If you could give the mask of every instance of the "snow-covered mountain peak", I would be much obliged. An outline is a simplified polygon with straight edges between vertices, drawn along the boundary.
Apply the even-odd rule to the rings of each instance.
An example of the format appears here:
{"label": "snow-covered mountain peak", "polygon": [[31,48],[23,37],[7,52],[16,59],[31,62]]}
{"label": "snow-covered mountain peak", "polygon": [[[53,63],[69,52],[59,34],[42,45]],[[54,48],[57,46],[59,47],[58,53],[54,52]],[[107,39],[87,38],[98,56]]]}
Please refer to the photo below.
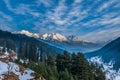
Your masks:
{"label": "snow-covered mountain peak", "polygon": [[14,32],[16,34],[23,34],[30,37],[38,38],[43,40],[56,41],[60,42],[64,41],[71,42],[77,42],[90,43],[90,42],[86,40],[82,40],[80,36],[72,36],[74,35],[69,36],[65,36],[61,34],[57,33],[45,33],[41,35],[37,33],[32,33],[28,31],[24,30],[20,30],[22,31]]}
{"label": "snow-covered mountain peak", "polygon": [[81,42],[85,42],[90,43],[90,41],[81,39],[81,37],[80,36],[76,36],[70,35],[72,36],[68,36],[68,40],[70,41],[79,42],[80,41]]}
{"label": "snow-covered mountain peak", "polygon": [[63,41],[67,41],[67,38],[64,36],[58,33],[46,33],[42,35],[41,34],[41,39],[48,40],[54,40]]}
{"label": "snow-covered mountain peak", "polygon": [[22,30],[14,33],[19,34],[23,34],[30,37],[39,38],[40,37],[39,34],[35,33],[31,33],[31,32],[24,30]]}

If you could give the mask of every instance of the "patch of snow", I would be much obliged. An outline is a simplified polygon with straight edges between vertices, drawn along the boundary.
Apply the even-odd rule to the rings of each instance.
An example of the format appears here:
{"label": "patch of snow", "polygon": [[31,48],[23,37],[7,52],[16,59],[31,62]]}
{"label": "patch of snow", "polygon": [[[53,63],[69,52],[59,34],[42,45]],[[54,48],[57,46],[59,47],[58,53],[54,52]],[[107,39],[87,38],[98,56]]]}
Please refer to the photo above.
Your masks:
{"label": "patch of snow", "polygon": [[0,61],[0,80],[2,79],[2,74],[7,74],[9,70],[10,71],[11,71],[17,75],[18,75],[20,80],[29,80],[35,77],[34,76],[30,76],[32,75],[30,74],[35,72],[29,69],[26,69],[24,73],[22,75],[20,71],[19,73],[19,66],[16,64],[12,62],[6,63]]}
{"label": "patch of snow", "polygon": [[20,61],[23,65],[24,61],[24,60],[20,59]]}
{"label": "patch of snow", "polygon": [[2,74],[6,74],[8,71],[8,65],[5,63],[0,61],[0,76],[2,76]]}
{"label": "patch of snow", "polygon": [[20,80],[29,80],[35,77],[31,76],[31,73],[35,72],[29,69],[25,70],[25,71],[22,75],[19,71],[19,66],[17,64],[10,62],[9,62],[11,69],[11,71],[15,73],[17,75],[18,75]]}
{"label": "patch of snow", "polygon": [[29,69],[28,69],[24,71],[26,72],[24,74],[19,76],[19,79],[22,80],[29,80],[35,77],[31,76],[32,75],[30,74],[35,72]]}
{"label": "patch of snow", "polygon": [[89,62],[91,62],[95,64],[96,65],[102,66],[103,71],[105,72],[106,80],[120,80],[120,69],[117,71],[113,69],[114,60],[113,62],[112,59],[109,63],[105,63],[103,62],[101,57],[97,56],[95,57],[91,57],[93,58],[89,59]]}
{"label": "patch of snow", "polygon": [[16,34],[23,34],[30,37],[39,38],[40,37],[39,34],[35,33],[31,33],[31,32],[24,30],[20,30],[22,31],[14,32]]}

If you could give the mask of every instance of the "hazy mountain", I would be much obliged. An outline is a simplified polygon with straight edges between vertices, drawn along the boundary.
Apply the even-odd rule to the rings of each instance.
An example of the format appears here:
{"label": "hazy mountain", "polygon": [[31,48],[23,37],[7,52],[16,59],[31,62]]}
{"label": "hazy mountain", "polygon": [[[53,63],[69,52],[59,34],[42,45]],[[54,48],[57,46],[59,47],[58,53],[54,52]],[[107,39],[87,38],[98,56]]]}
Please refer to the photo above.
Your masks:
{"label": "hazy mountain", "polygon": [[115,62],[114,63],[113,67],[115,68],[113,69],[119,69],[120,67],[120,62],[119,64],[120,60],[120,38],[117,38],[117,39],[109,43],[105,46],[99,50],[92,52],[86,54],[87,57],[89,58],[97,56],[101,57],[102,60],[107,63],[111,61]]}
{"label": "hazy mountain", "polygon": [[19,32],[16,32],[16,34],[25,34],[25,35],[39,39],[40,41],[44,41],[46,43],[60,48],[63,49],[67,50],[71,52],[87,52],[94,51],[102,47],[103,45],[87,41],[88,40],[82,40],[80,37],[76,36],[65,36],[61,34],[57,33],[47,33],[43,34],[39,35],[41,34],[32,33],[28,31],[23,30]]}
{"label": "hazy mountain", "polygon": [[105,80],[119,80],[120,78],[120,38],[116,38],[118,39],[112,41],[106,45],[102,48],[96,51],[88,53],[85,53],[86,58],[91,62],[97,65],[98,66],[102,66],[104,73],[105,71],[106,77],[107,79]]}

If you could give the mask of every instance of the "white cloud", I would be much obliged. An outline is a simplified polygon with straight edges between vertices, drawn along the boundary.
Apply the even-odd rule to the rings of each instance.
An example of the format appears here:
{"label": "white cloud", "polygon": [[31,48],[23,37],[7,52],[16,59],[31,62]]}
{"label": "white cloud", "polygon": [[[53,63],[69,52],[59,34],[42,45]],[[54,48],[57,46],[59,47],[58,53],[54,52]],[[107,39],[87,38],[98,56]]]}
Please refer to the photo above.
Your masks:
{"label": "white cloud", "polygon": [[120,17],[117,17],[115,18],[108,19],[104,20],[104,19],[99,23],[104,25],[108,24],[113,25],[120,24]]}
{"label": "white cloud", "polygon": [[14,19],[12,17],[0,11],[0,16],[5,19],[9,21],[12,21]]}
{"label": "white cloud", "polygon": [[113,27],[117,27],[120,23],[120,16],[119,15],[120,13],[112,12],[108,13],[107,13],[101,16],[102,17],[95,18],[84,23],[83,22],[83,26],[87,27],[91,27],[89,28],[94,27],[94,28],[97,27],[101,27],[102,26],[108,28],[112,26]]}
{"label": "white cloud", "polygon": [[[12,7],[10,3],[10,0],[4,0],[5,3],[7,8],[11,11],[17,14],[25,14],[26,11],[25,10],[26,6],[20,5],[18,6],[20,7],[14,8]],[[18,8],[19,8],[19,9],[18,10]]]}
{"label": "white cloud", "polygon": [[17,6],[18,7],[13,8],[12,5],[11,5],[9,0],[4,0],[5,3],[8,9],[12,12],[16,14],[26,15],[29,14],[33,15],[33,17],[40,17],[41,14],[40,13],[36,11],[31,9],[30,6],[32,5],[24,4],[22,3]]}
{"label": "white cloud", "polygon": [[115,27],[107,29],[102,30],[104,29],[100,30],[94,31],[80,37],[83,39],[88,40],[94,42],[98,42],[98,41],[102,42],[106,42],[110,40],[117,39],[115,38],[120,37],[120,30],[120,26],[118,26],[119,28],[113,28]]}
{"label": "white cloud", "polygon": [[112,4],[116,3],[117,0],[110,0],[106,2],[105,2],[99,7],[98,12],[100,12],[106,9],[108,9],[108,6],[109,8]]}
{"label": "white cloud", "polygon": [[52,0],[37,0],[36,2],[37,6],[40,6],[42,4],[46,6],[46,7],[50,7],[52,4]]}
{"label": "white cloud", "polygon": [[66,1],[64,0],[63,0],[59,2],[58,6],[54,9],[52,10],[54,11],[48,11],[46,15],[47,15],[48,20],[52,21],[56,24],[58,25],[62,25],[66,23],[68,21],[61,18],[65,13],[66,15],[65,11],[67,10],[67,6],[65,6],[64,2]]}
{"label": "white cloud", "polygon": [[0,29],[3,30],[8,31],[12,31],[12,29],[5,20],[4,20],[0,18]]}
{"label": "white cloud", "polygon": [[83,1],[81,0],[73,0],[76,2],[74,3],[79,3]]}

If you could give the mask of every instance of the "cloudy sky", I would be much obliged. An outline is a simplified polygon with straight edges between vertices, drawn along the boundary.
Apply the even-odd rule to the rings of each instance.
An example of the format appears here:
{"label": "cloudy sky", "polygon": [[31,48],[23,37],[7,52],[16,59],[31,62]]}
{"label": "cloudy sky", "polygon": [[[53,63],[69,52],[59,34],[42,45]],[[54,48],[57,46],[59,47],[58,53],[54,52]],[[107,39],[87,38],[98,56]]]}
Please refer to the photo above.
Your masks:
{"label": "cloudy sky", "polygon": [[115,38],[119,36],[120,36],[120,0],[0,0],[0,29],[5,30],[12,31],[27,30],[33,32],[40,33],[40,34],[48,32],[49,33],[55,32],[60,33],[67,36],[70,35],[80,36],[82,39],[93,40],[106,40]]}

